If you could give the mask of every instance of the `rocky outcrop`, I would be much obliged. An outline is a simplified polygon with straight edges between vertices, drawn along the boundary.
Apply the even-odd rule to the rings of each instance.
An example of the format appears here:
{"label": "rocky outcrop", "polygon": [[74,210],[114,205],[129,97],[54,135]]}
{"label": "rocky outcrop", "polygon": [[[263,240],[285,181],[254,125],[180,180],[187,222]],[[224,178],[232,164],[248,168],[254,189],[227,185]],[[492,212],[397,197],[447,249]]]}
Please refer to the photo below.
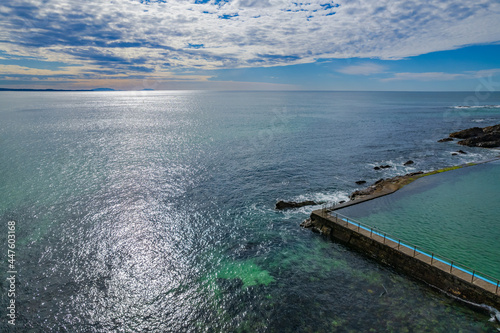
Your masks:
{"label": "rocky outcrop", "polygon": [[474,127],[472,128],[467,129],[460,131],[454,132],[449,135],[450,138],[465,139],[478,136],[483,134],[483,129],[479,127]]}
{"label": "rocky outcrop", "polygon": [[377,181],[372,185],[364,189],[355,191],[349,196],[350,200],[354,200],[363,198],[367,196],[373,195],[381,192],[385,190],[394,190],[401,187],[411,179],[409,178],[419,175],[423,174],[423,172],[413,172],[415,173],[410,173],[403,176],[398,176],[391,178],[385,179],[381,179]]}
{"label": "rocky outcrop", "polygon": [[275,209],[280,210],[294,208],[299,208],[305,206],[313,205],[317,205],[321,204],[314,201],[310,201],[294,202],[293,201],[289,202],[280,200],[276,204]]}
{"label": "rocky outcrop", "polygon": [[476,127],[456,132],[450,134],[450,138],[455,138],[462,139],[458,144],[471,147],[493,148],[500,147],[500,124],[496,125],[482,128]]}
{"label": "rocky outcrop", "polygon": [[444,138],[437,141],[439,142],[447,142],[454,141],[454,139],[450,137],[446,138]]}
{"label": "rocky outcrop", "polygon": [[372,169],[376,170],[385,169],[393,167],[390,165],[379,165],[381,166],[377,166]]}

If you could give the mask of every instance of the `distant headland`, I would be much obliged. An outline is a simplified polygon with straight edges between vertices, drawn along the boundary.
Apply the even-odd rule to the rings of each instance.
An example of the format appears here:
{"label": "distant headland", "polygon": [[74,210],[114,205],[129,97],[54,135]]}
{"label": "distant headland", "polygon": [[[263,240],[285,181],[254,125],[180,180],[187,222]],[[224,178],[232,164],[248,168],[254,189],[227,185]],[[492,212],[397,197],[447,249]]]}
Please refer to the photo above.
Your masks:
{"label": "distant headland", "polygon": [[[3,91],[16,91],[31,92],[29,91],[36,92],[97,92],[102,91],[106,92],[117,91],[121,91],[123,90],[118,90],[111,88],[101,87],[103,88],[85,89],[78,90],[62,89],[29,89],[7,88],[0,88],[0,92]],[[154,91],[155,89],[146,88],[141,90],[139,91]]]}
{"label": "distant headland", "polygon": [[105,88],[85,89],[78,90],[60,89],[26,89],[8,88],[0,88],[0,91],[34,91],[41,92],[45,91],[56,92],[62,91],[66,92],[71,92],[90,91],[117,91],[117,90],[110,88]]}

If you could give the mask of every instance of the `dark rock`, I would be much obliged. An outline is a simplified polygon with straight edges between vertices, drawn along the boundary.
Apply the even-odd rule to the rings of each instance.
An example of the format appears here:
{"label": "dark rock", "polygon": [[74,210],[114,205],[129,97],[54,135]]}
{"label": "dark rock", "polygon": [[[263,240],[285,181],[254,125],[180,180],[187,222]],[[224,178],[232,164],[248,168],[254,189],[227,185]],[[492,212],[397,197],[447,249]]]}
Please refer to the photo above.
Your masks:
{"label": "dark rock", "polygon": [[483,135],[484,133],[482,128],[477,127],[473,127],[473,128],[466,129],[461,131],[454,132],[450,134],[450,138],[467,139],[473,137],[475,137],[479,135]]}
{"label": "dark rock", "polygon": [[311,231],[317,233],[321,233],[321,230],[320,229],[316,227],[312,227]]}
{"label": "dark rock", "polygon": [[361,185],[366,183],[366,181],[362,180],[354,182],[358,185]]}
{"label": "dark rock", "polygon": [[393,166],[387,165],[381,165],[380,168],[383,169],[391,168]]}
{"label": "dark rock", "polygon": [[410,160],[409,160],[403,164],[405,165],[403,166],[406,166],[414,164],[414,161]]}
{"label": "dark rock", "polygon": [[494,133],[500,132],[500,124],[496,125],[483,128],[483,131],[485,134]]}
{"label": "dark rock", "polygon": [[471,147],[476,147],[491,148],[500,147],[500,132],[490,132],[490,133],[480,136],[466,139],[466,140],[459,141],[458,144]]}
{"label": "dark rock", "polygon": [[453,153],[450,155],[455,156],[459,155],[457,154],[459,153]]}
{"label": "dark rock", "polygon": [[468,153],[462,150],[458,150],[457,153],[462,154],[466,154]]}
{"label": "dark rock", "polygon": [[419,172],[415,172],[407,174],[406,176],[410,177],[423,174],[425,172],[421,171],[417,171]]}
{"label": "dark rock", "polygon": [[486,148],[495,148],[500,147],[500,140],[493,140],[495,141],[491,141],[481,142],[476,144],[477,147]]}
{"label": "dark rock", "polygon": [[380,170],[380,167],[377,166],[372,169],[376,170]]}
{"label": "dark rock", "polygon": [[439,142],[449,142],[454,140],[453,138],[449,137],[448,138],[444,138],[437,141]]}
{"label": "dark rock", "polygon": [[309,218],[305,220],[300,224],[301,227],[306,228],[312,228],[313,226],[312,220],[313,219]]}
{"label": "dark rock", "polygon": [[496,125],[483,128],[476,127],[469,129],[457,132],[450,134],[450,137],[455,137],[463,140],[459,141],[458,144],[466,146],[473,147],[493,148],[500,147],[500,124]]}
{"label": "dark rock", "polygon": [[377,180],[374,184],[375,185],[376,185],[384,181],[383,177],[382,179]]}
{"label": "dark rock", "polygon": [[280,210],[291,208],[299,208],[305,206],[312,205],[316,205],[320,204],[313,201],[293,202],[288,202],[280,200],[280,201],[277,202],[276,205],[275,209]]}
{"label": "dark rock", "polygon": [[347,202],[344,200],[340,201],[337,203],[340,204]]}

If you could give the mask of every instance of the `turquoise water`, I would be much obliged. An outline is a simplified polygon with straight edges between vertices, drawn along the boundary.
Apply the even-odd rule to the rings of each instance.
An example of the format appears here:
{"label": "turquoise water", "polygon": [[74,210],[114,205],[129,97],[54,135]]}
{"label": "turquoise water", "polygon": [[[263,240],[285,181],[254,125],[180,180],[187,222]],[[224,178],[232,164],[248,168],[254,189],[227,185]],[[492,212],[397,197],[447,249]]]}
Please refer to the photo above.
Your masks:
{"label": "turquoise water", "polygon": [[407,186],[391,195],[339,210],[340,213],[380,229],[395,236],[453,260],[500,280],[500,203],[498,193],[500,186],[500,161],[495,161],[424,177]]}
{"label": "turquoise water", "polygon": [[[424,332],[495,332],[487,314],[478,313],[413,280],[298,226],[317,206],[278,212],[273,208],[277,200],[314,200],[332,202],[345,199],[357,186],[354,182],[362,178],[370,183],[378,179],[420,170],[429,170],[495,156],[497,152],[436,142],[453,131],[477,125],[485,126],[500,123],[500,107],[458,108],[471,94],[467,93],[217,92],[158,92],[0,93],[0,224],[4,231],[0,233],[1,273],[0,318],[6,318],[6,229],[9,221],[16,221],[17,314],[18,332],[359,332]],[[491,93],[484,105],[500,105],[500,93]],[[0,332],[15,331],[2,319]],[[375,172],[374,165],[391,164],[392,168]],[[454,156],[450,153],[462,148],[469,154]],[[403,166],[408,159],[415,160],[415,165]]]}

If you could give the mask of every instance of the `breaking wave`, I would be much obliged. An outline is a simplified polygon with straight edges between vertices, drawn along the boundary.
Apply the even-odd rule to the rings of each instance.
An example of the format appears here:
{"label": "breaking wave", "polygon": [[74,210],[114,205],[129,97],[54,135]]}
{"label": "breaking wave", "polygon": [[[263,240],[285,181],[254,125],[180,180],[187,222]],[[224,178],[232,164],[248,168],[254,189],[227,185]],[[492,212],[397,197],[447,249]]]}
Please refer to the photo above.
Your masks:
{"label": "breaking wave", "polygon": [[452,108],[459,109],[489,109],[500,108],[500,105],[472,105],[470,106],[464,105],[462,106],[455,106]]}

